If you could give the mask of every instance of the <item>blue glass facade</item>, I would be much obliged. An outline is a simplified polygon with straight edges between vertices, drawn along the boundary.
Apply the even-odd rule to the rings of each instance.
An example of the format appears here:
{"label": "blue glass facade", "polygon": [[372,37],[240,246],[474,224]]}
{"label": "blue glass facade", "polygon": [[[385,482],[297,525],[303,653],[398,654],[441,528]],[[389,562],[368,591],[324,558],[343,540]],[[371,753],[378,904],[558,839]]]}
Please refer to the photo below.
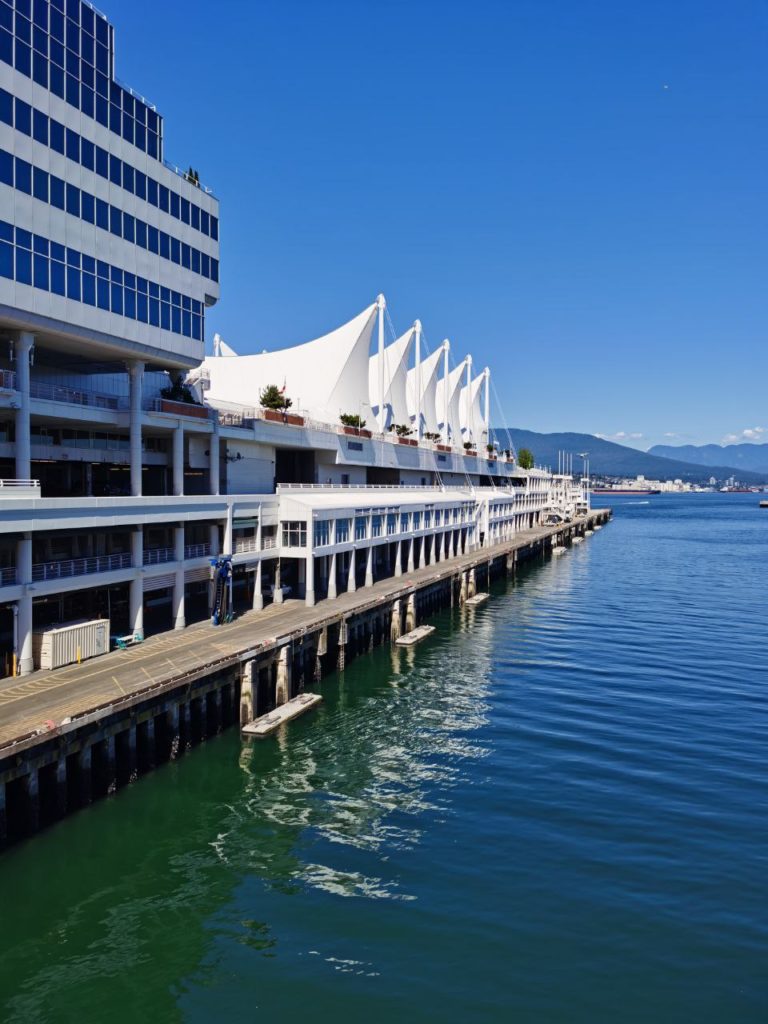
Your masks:
{"label": "blue glass facade", "polygon": [[158,181],[68,128],[53,118],[0,88],[0,120],[97,174],[180,221],[218,242],[218,219],[194,203],[180,196]]}
{"label": "blue glass facade", "polygon": [[202,341],[204,309],[201,302],[80,252],[0,220],[0,276],[63,297],[198,341]]}
{"label": "blue glass facade", "polygon": [[134,353],[137,344],[151,350],[152,358],[193,366],[203,355],[205,308],[218,300],[219,238],[218,202],[199,183],[162,161],[162,119],[154,108],[114,79],[114,29],[86,0],[0,0],[0,252],[0,306],[15,307],[15,323],[27,312],[53,332],[81,328],[108,335],[110,347],[124,340]]}
{"label": "blue glass facade", "polygon": [[117,82],[113,77],[114,57],[114,30],[102,15],[81,0],[0,0],[0,59],[100,124],[156,159],[162,159],[162,119],[155,109]]}

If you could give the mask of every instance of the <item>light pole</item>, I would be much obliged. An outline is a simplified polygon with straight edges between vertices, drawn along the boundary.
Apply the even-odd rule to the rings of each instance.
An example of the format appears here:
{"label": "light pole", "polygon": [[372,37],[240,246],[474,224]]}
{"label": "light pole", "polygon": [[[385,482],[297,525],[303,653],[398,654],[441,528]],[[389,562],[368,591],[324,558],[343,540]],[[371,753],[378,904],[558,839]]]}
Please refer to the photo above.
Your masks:
{"label": "light pole", "polygon": [[582,471],[583,475],[583,482],[585,486],[585,493],[587,508],[589,508],[590,501],[589,484],[589,467],[588,460],[589,452],[578,453],[583,461],[583,467]]}

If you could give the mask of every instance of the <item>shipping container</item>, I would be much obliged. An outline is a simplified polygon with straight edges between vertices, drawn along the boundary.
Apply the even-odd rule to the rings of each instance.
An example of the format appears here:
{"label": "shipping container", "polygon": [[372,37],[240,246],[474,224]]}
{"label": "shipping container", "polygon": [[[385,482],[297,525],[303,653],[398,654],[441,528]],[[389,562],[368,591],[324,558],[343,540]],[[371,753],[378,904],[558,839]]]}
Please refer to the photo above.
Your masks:
{"label": "shipping container", "polygon": [[40,669],[53,669],[103,654],[109,651],[110,641],[110,621],[105,619],[67,623],[55,627],[33,631],[33,653],[35,666]]}

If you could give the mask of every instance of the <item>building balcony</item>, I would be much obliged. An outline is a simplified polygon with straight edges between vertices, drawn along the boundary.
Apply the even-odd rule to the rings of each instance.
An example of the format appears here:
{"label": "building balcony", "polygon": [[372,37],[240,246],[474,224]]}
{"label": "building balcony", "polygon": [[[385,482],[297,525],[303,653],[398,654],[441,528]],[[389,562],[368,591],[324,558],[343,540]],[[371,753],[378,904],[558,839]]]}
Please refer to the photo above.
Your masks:
{"label": "building balcony", "polygon": [[20,479],[11,478],[7,479],[0,479],[0,501],[11,499],[33,499],[41,497],[41,488],[39,480],[33,479]]}
{"label": "building balcony", "polygon": [[16,585],[16,568],[12,566],[8,567],[0,568],[0,587],[11,586]]}
{"label": "building balcony", "polygon": [[30,396],[33,398],[61,403],[115,411],[127,407],[127,399],[122,399],[114,395],[109,395],[85,389],[75,389],[53,384],[40,380],[31,380],[30,385]]}
{"label": "building balcony", "polygon": [[108,555],[63,560],[33,564],[32,569],[32,581],[38,582],[69,578],[114,571],[131,567],[131,552],[121,552]]}
{"label": "building balcony", "polygon": [[[161,547],[157,548],[145,549],[143,553],[143,563],[145,566],[168,563],[176,560],[175,547]],[[206,557],[210,557],[211,549],[209,543],[204,542],[185,546],[184,551],[184,556],[185,560]]]}

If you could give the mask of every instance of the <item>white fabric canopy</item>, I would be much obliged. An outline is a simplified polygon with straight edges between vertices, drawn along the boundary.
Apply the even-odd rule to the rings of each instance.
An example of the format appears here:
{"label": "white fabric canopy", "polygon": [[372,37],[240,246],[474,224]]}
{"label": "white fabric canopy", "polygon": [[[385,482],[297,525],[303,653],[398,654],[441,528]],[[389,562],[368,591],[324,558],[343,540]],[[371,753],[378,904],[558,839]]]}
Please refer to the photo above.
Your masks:
{"label": "white fabric canopy", "polygon": [[372,304],[352,320],[326,335],[298,346],[256,355],[207,357],[203,364],[210,374],[210,386],[205,397],[211,405],[231,403],[252,407],[258,406],[260,393],[267,385],[285,386],[285,394],[292,400],[294,409],[324,422],[337,423],[341,413],[358,414],[365,418],[372,416],[369,394],[369,352],[371,336],[376,319],[376,304]]}
{"label": "white fabric canopy", "polygon": [[[461,384],[463,377],[466,373],[466,358],[448,374],[448,419],[447,423],[449,439],[454,443],[458,443],[461,439],[462,429],[460,403]],[[444,418],[443,404],[444,400],[444,377],[438,384],[439,399],[438,397],[439,416]],[[440,426],[441,431],[445,429],[445,424],[441,419]]]}
{"label": "white fabric canopy", "polygon": [[470,440],[480,443],[487,433],[480,404],[482,389],[486,374],[482,373],[470,381],[470,385],[462,387],[460,398],[461,428],[463,440]]}
{"label": "white fabric canopy", "polygon": [[[438,433],[439,427],[436,403],[437,375],[444,349],[440,347],[433,353],[421,361],[421,419],[422,433],[427,432]],[[417,372],[415,367],[409,370],[407,374],[407,397],[409,417],[413,425],[417,427],[416,420],[419,404],[417,400]]]}
{"label": "white fabric canopy", "polygon": [[[384,416],[381,429],[387,430],[391,424],[407,424],[409,420],[407,397],[407,381],[408,371],[407,366],[415,331],[412,328],[385,348],[383,353],[384,373]],[[377,417],[379,414],[380,397],[379,393],[379,355],[377,351],[369,360],[369,392],[371,404]]]}

